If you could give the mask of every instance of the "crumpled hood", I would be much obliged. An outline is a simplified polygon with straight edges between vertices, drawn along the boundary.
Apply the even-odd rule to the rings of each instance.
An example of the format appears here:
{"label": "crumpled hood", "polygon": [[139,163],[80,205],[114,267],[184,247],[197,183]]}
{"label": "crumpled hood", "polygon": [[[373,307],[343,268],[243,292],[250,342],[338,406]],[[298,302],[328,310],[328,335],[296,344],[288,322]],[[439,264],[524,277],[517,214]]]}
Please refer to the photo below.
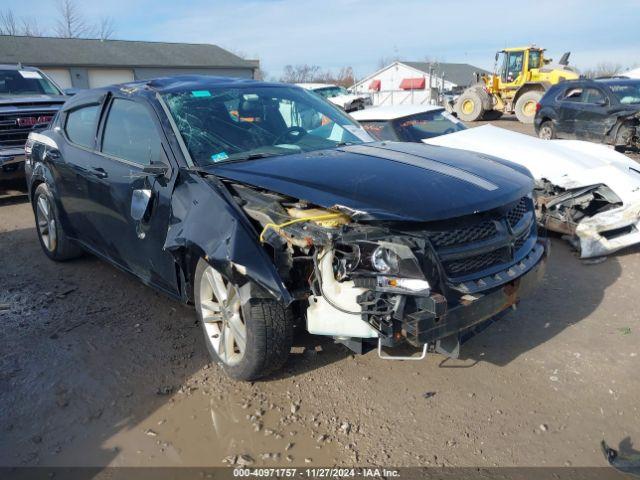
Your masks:
{"label": "crumpled hood", "polygon": [[536,179],[546,179],[557,186],[568,189],[600,184],[604,184],[611,188],[625,204],[640,199],[640,164],[604,145],[575,140],[543,140],[490,125],[483,126],[423,140],[424,143],[462,149],[500,157],[526,167]]}
{"label": "crumpled hood", "polygon": [[490,210],[512,202],[531,192],[534,180],[526,169],[505,161],[458,150],[413,143],[381,142],[298,154],[207,166],[206,170],[218,176],[290,196],[327,208],[339,205],[366,213],[360,218],[372,220],[434,221]]}

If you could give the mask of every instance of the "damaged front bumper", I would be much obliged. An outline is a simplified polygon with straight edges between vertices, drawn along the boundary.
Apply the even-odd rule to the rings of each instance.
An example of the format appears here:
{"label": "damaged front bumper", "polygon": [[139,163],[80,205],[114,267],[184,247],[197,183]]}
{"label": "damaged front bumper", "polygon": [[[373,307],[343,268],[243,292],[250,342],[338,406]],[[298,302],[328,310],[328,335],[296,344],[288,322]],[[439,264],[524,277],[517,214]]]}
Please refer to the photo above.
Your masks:
{"label": "damaged front bumper", "polygon": [[[513,275],[520,275],[513,280],[494,288],[475,295],[464,295],[457,305],[449,305],[441,295],[432,295],[433,308],[419,311],[406,316],[403,321],[403,332],[409,342],[417,346],[428,343],[433,344],[442,339],[459,333],[489,319],[514,306],[540,282],[544,274],[548,249],[547,241],[540,239],[532,250],[527,259],[512,268],[521,270]],[[393,346],[394,339],[381,342]],[[509,275],[506,272],[500,275]]]}

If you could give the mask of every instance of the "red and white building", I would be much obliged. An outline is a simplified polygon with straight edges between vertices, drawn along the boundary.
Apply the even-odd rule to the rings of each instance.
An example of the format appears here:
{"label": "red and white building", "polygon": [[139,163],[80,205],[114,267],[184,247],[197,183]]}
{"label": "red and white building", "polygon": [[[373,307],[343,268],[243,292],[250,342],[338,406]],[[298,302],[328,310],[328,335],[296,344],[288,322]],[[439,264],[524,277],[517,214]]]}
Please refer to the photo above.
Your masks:
{"label": "red and white building", "polygon": [[358,81],[351,89],[355,93],[363,94],[368,93],[371,97],[374,105],[421,104],[437,103],[439,93],[449,91],[457,87],[465,87],[473,83],[474,72],[481,73],[490,73],[485,70],[468,64],[454,63],[396,61],[391,64]]}

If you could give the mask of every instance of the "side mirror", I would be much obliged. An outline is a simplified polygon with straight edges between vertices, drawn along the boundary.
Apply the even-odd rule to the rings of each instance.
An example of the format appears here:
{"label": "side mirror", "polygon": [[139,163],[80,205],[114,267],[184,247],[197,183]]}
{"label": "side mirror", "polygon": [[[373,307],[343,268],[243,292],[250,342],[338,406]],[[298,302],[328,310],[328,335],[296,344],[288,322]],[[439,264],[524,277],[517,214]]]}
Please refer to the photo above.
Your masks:
{"label": "side mirror", "polygon": [[152,162],[148,165],[144,166],[142,172],[145,174],[156,177],[165,176],[169,170],[169,166],[165,163],[155,161],[157,162]]}
{"label": "side mirror", "polygon": [[130,213],[133,220],[138,222],[142,221],[147,211],[150,201],[152,192],[148,189],[137,189],[133,191],[132,196]]}
{"label": "side mirror", "polygon": [[79,89],[73,88],[68,88],[63,90],[63,93],[68,96],[72,96],[78,93],[79,91]]}
{"label": "side mirror", "polygon": [[598,106],[607,106],[608,102],[607,99],[599,99],[601,100],[598,100],[594,103]]}

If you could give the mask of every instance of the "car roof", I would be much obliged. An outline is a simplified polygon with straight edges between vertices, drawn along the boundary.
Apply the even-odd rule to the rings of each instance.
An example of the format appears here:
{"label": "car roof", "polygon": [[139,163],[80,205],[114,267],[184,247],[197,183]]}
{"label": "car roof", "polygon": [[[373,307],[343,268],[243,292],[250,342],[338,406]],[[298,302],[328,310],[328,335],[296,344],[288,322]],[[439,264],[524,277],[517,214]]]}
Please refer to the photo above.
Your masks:
{"label": "car roof", "polygon": [[370,120],[391,120],[417,114],[437,110],[442,110],[443,107],[435,105],[395,105],[391,106],[386,106],[374,107],[356,111],[350,113],[351,116],[357,120],[361,120],[365,121]]}
{"label": "car roof", "polygon": [[240,88],[246,86],[258,86],[299,88],[291,84],[265,82],[244,78],[211,76],[203,75],[181,75],[183,76],[162,77],[149,80],[142,80],[91,89],[84,89],[72,97],[65,103],[63,110],[70,110],[79,105],[91,103],[97,101],[110,92],[123,92],[129,95],[145,96],[151,92],[168,93],[181,92],[191,90],[195,91],[219,88]]}
{"label": "car roof", "polygon": [[596,79],[593,81],[607,85],[609,84],[622,85],[635,85],[640,84],[640,79],[634,79],[622,77],[611,77],[607,78]]}
{"label": "car roof", "polygon": [[337,87],[338,86],[334,84],[318,83],[296,83],[297,86],[301,87],[306,89],[313,90],[321,88],[333,87]]}

